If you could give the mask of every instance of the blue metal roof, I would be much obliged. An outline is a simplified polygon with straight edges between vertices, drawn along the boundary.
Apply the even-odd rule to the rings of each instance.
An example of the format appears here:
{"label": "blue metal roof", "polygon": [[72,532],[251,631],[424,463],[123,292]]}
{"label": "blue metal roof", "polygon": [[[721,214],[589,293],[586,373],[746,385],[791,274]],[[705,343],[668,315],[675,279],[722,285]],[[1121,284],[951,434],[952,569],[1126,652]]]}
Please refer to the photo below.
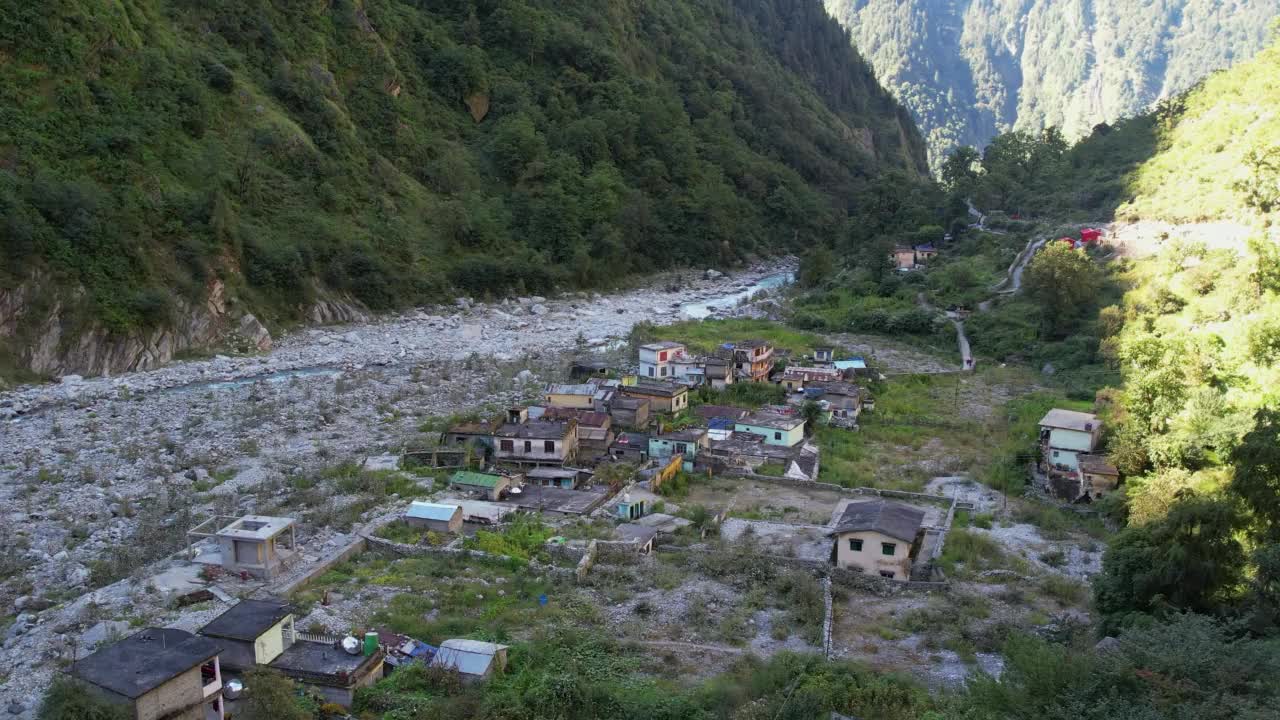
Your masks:
{"label": "blue metal roof", "polygon": [[454,669],[463,674],[481,676],[486,675],[494,661],[494,657],[500,650],[505,650],[506,646],[474,640],[452,639],[443,642],[435,654],[431,664],[435,666]]}
{"label": "blue metal roof", "polygon": [[854,369],[866,369],[866,363],[864,359],[860,357],[854,357],[849,359],[836,361],[833,363],[836,369],[843,371],[843,370]]}
{"label": "blue metal roof", "polygon": [[732,429],[734,425],[734,420],[729,418],[717,417],[708,420],[708,425],[710,429],[716,429],[721,430],[728,429]]}
{"label": "blue metal roof", "polygon": [[459,511],[459,506],[415,501],[410,506],[404,516],[419,519],[441,521],[448,521],[452,519],[455,513]]}

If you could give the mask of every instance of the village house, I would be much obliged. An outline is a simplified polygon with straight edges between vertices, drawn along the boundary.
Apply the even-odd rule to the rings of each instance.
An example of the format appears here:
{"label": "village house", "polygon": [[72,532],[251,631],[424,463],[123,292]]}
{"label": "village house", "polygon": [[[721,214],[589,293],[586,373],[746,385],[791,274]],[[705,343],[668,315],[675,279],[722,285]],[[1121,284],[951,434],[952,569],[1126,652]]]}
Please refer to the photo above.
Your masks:
{"label": "village house", "polygon": [[771,344],[763,340],[749,340],[736,343],[733,347],[733,355],[736,379],[754,382],[766,382],[774,364],[774,349]]}
{"label": "village house", "polygon": [[505,476],[468,471],[456,471],[450,478],[450,487],[463,492],[468,492],[491,501],[499,500],[507,494],[512,484],[511,479]]}
{"label": "village house", "polygon": [[[724,439],[713,439],[707,449],[699,453],[695,469],[699,471],[705,470],[718,474],[767,474],[799,480],[816,480],[820,469],[819,450],[815,445],[805,442],[793,447],[767,444],[758,435],[749,433],[735,433]],[[776,472],[765,472],[774,468]]]}
{"label": "village house", "polygon": [[1075,474],[1079,469],[1078,455],[1092,453],[1097,449],[1101,435],[1102,424],[1095,414],[1054,408],[1040,420],[1041,469],[1045,472],[1059,471]]}
{"label": "village house", "polygon": [[442,533],[456,533],[461,530],[463,522],[463,514],[461,506],[454,504],[447,504],[413,501],[403,516],[403,521],[411,527],[419,528]]}
{"label": "village house", "polygon": [[635,384],[622,386],[621,390],[624,395],[635,398],[642,398],[649,401],[651,412],[660,412],[674,414],[679,412],[688,407],[688,387],[670,381],[662,382],[648,381],[640,378]]}
{"label": "village house", "polygon": [[695,460],[700,449],[710,447],[707,428],[688,428],[681,430],[653,436],[649,440],[649,457],[656,459],[666,459],[678,454],[684,456],[685,463],[691,467],[691,463]]}
{"label": "village house", "polygon": [[889,256],[889,260],[897,270],[904,271],[914,269],[916,264],[916,256],[914,247],[906,245],[895,245]]}
{"label": "village house", "polygon": [[749,433],[763,437],[765,443],[785,447],[792,447],[804,441],[805,420],[797,415],[785,415],[763,411],[748,415],[734,423],[734,431],[740,433]]}
{"label": "village house", "polygon": [[608,413],[611,405],[618,395],[618,389],[621,384],[620,380],[608,378],[593,378],[588,382],[595,386],[596,390],[592,400],[592,410],[596,412]]}
{"label": "village house", "polygon": [[642,345],[639,349],[639,373],[641,377],[660,379],[666,379],[674,375],[671,365],[675,358],[686,356],[686,347],[682,344],[669,341],[661,341]]}
{"label": "village house", "polygon": [[723,390],[729,385],[733,384],[735,377],[735,367],[733,361],[722,357],[712,356],[706,358],[703,364],[703,374],[704,382],[714,389]]}
{"label": "village house", "polygon": [[547,386],[545,390],[545,402],[550,407],[583,409],[590,410],[594,408],[594,398],[599,388],[596,384],[588,383],[582,384],[552,384]]}
{"label": "village house", "polygon": [[825,346],[814,348],[814,362],[818,364],[828,364],[834,362],[834,348]]}
{"label": "village house", "polygon": [[619,541],[633,544],[638,554],[648,554],[652,551],[657,532],[654,528],[643,525],[630,523],[622,523],[615,528],[615,536]]}
{"label": "village house", "polygon": [[902,581],[908,580],[919,548],[924,512],[910,506],[886,500],[850,502],[828,536],[836,538],[832,554],[836,567],[868,573],[876,573],[885,578]]}
{"label": "village house", "polygon": [[543,414],[543,419],[564,421],[573,420],[577,421],[577,439],[579,454],[585,457],[597,457],[605,454],[613,440],[614,434],[612,427],[613,419],[608,413],[555,407],[547,408]]}
{"label": "village house", "polygon": [[[297,555],[295,519],[270,516],[248,515],[240,518],[217,516],[199,524],[186,533],[192,539],[212,538],[218,550],[217,554],[209,553],[196,556],[195,561],[204,564],[218,564],[228,572],[248,575],[269,581],[279,574]],[[233,521],[211,533],[210,529],[228,520]]]}
{"label": "village house", "polygon": [[555,487],[567,489],[576,489],[583,475],[578,469],[548,466],[542,466],[531,469],[525,473],[526,484],[547,487]]}
{"label": "village house", "polygon": [[930,243],[916,245],[914,248],[916,264],[927,264],[936,256],[937,251],[934,245]]}
{"label": "village house", "polygon": [[574,459],[578,453],[577,420],[527,419],[527,414],[509,416],[508,422],[495,431],[495,449],[494,458],[496,462],[521,465],[552,464],[561,465]]}
{"label": "village house", "polygon": [[1119,471],[1103,455],[1080,455],[1078,458],[1082,480],[1079,497],[1094,500],[1100,499],[1115,490],[1119,483]]}
{"label": "village house", "polygon": [[507,654],[508,646],[469,639],[449,639],[442,642],[431,662],[431,667],[456,671],[465,682],[485,679],[504,670],[507,664]]}
{"label": "village house", "polygon": [[635,397],[621,396],[614,399],[609,408],[609,413],[615,427],[639,429],[649,426],[650,403],[647,397]]}
{"label": "village house", "polygon": [[350,709],[358,690],[372,686],[384,676],[385,652],[376,640],[376,634],[371,634],[362,645],[362,653],[352,655],[334,643],[306,640],[295,637],[278,657],[266,666],[286,676],[321,697],[323,703],[332,703]]}
{"label": "village house", "polygon": [[806,388],[806,396],[821,403],[828,416],[828,423],[838,426],[854,426],[864,407],[864,391],[858,386],[841,382],[829,382],[827,383],[816,383]]}
{"label": "village house", "polygon": [[625,432],[618,435],[609,450],[609,455],[616,460],[638,464],[645,464],[648,460],[649,436],[641,433]]}
{"label": "village house", "polygon": [[794,393],[802,391],[808,384],[815,382],[831,382],[838,381],[841,377],[841,373],[833,368],[809,367],[787,367],[779,378],[779,383],[790,392]]}
{"label": "village house", "polygon": [[461,446],[471,443],[492,450],[493,444],[493,432],[498,427],[498,423],[486,421],[476,421],[460,423],[450,427],[444,434],[441,444],[449,446]]}
{"label": "village house", "polygon": [[128,709],[128,716],[134,720],[222,720],[224,714],[219,643],[183,630],[166,628],[147,628],[71,663],[66,672],[96,696]]}
{"label": "village house", "polygon": [[235,671],[246,671],[258,665],[265,665],[277,658],[294,639],[294,616],[290,605],[278,601],[243,599],[200,629],[197,634],[214,639],[222,647],[221,662],[223,667]]}

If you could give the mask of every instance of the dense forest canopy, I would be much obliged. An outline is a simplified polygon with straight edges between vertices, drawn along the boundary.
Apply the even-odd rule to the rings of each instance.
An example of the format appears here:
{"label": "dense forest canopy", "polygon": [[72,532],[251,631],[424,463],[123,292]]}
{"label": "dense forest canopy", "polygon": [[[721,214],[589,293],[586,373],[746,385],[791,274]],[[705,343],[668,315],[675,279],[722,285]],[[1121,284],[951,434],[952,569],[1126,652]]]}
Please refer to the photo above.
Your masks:
{"label": "dense forest canopy", "polygon": [[1035,134],[1048,127],[1058,127],[1070,141],[1085,135],[1099,122],[1111,122],[1146,111],[1153,103],[1187,89],[1207,73],[1246,60],[1266,44],[1268,22],[1280,14],[1277,0],[1245,0],[1228,4],[1214,0],[1104,0],[1082,3],[1041,0],[995,0],[991,2],[940,0],[824,0],[831,14],[850,30],[857,48],[873,63],[879,78],[912,112],[925,135],[935,168],[950,150],[959,145],[983,146],[997,134],[1019,129]]}
{"label": "dense forest canopy", "polygon": [[166,323],[175,292],[199,303],[215,279],[268,320],[295,319],[316,299],[339,294],[379,310],[466,293],[477,296],[612,284],[628,274],[687,264],[729,266],[749,256],[789,250],[842,230],[850,218],[881,217],[884,184],[916,188],[926,172],[922,142],[905,111],[883,89],[817,0],[659,0],[609,3],[539,0],[340,0],[333,2],[142,0],[59,0],[51,3],[18,3],[0,18],[0,289],[27,285],[79,311],[80,318],[120,331]]}

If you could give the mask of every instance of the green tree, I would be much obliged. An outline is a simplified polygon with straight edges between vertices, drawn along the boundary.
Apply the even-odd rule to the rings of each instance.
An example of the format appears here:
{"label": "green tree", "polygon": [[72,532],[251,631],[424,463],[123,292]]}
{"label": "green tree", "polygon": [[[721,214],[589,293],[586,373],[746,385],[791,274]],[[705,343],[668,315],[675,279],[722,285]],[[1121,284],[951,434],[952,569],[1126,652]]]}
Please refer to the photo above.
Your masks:
{"label": "green tree", "polygon": [[826,245],[820,244],[815,246],[802,257],[798,270],[797,283],[804,288],[818,288],[824,286],[835,274],[837,270],[835,256]]}
{"label": "green tree", "polygon": [[810,434],[815,433],[824,416],[822,408],[818,402],[811,400],[806,400],[800,408],[800,415],[806,422],[806,431]]}
{"label": "green tree", "polygon": [[976,149],[970,146],[959,146],[949,153],[941,168],[941,178],[943,186],[947,191],[965,199],[971,193],[979,175],[981,155]]}
{"label": "green tree", "polygon": [[1235,181],[1234,188],[1243,195],[1245,204],[1258,210],[1263,213],[1268,213],[1280,206],[1280,145],[1263,150],[1255,148],[1248,153],[1245,160],[1249,174],[1246,179]]}
{"label": "green tree", "polygon": [[1040,307],[1042,322],[1042,336],[1048,338],[1063,337],[1087,309],[1094,305],[1101,282],[1100,271],[1083,250],[1075,249],[1064,243],[1052,242],[1038,252],[1026,269],[1024,284],[1025,293]]}
{"label": "green tree", "polygon": [[295,682],[273,670],[257,667],[245,673],[246,692],[242,711],[247,720],[310,720],[310,715],[298,703]]}
{"label": "green tree", "polygon": [[1223,607],[1237,592],[1244,575],[1246,556],[1237,534],[1244,521],[1235,501],[1228,497],[1198,497],[1191,493],[1185,493],[1162,520],[1139,526],[1131,526],[1118,534],[1104,554],[1102,571],[1094,580],[1095,604],[1104,617],[1104,628],[1112,630],[1125,624],[1136,614],[1150,614],[1178,610],[1213,612]]}
{"label": "green tree", "polygon": [[38,720],[126,720],[132,716],[126,706],[109,702],[91,691],[84,685],[66,676],[57,673],[45,694],[37,716]]}

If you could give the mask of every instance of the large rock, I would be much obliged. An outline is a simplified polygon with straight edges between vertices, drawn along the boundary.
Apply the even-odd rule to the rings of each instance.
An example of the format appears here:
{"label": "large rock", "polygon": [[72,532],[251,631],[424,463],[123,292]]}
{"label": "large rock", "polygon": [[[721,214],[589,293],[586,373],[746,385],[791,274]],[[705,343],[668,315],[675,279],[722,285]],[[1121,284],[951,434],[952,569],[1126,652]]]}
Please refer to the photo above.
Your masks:
{"label": "large rock", "polygon": [[272,346],[272,338],[266,327],[252,314],[246,313],[240,319],[237,326],[237,332],[241,338],[255,349],[261,352],[269,351]]}
{"label": "large rock", "polygon": [[536,303],[530,308],[530,312],[535,315],[541,316],[545,315],[549,313],[549,309],[544,305],[540,303]]}
{"label": "large rock", "polygon": [[713,269],[708,269],[704,271],[704,278],[708,280],[713,280],[721,278],[725,275],[721,272]]}

